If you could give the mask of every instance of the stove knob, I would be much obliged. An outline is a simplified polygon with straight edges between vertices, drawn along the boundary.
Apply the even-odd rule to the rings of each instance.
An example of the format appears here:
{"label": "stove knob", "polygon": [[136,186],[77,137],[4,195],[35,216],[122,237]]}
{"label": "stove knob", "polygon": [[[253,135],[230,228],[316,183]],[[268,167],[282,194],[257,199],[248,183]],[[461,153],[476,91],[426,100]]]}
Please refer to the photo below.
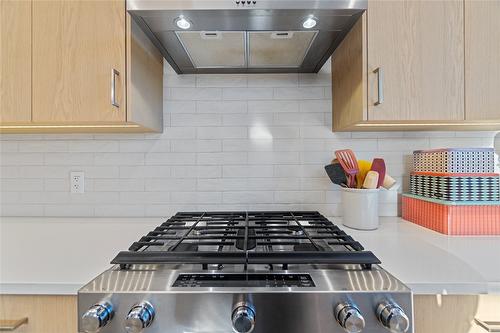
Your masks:
{"label": "stove knob", "polygon": [[250,303],[246,302],[242,302],[235,307],[232,314],[232,324],[234,332],[239,333],[250,333],[254,330],[255,326],[255,312],[254,308]]}
{"label": "stove knob", "polygon": [[387,328],[390,332],[397,333],[404,333],[408,331],[410,324],[409,318],[399,306],[393,303],[385,302],[378,305],[377,310],[377,316],[382,325]]}
{"label": "stove knob", "polygon": [[131,333],[140,333],[146,328],[150,326],[154,319],[155,313],[153,306],[148,302],[142,302],[134,306],[130,311],[127,316],[125,320],[125,328],[126,332]]}
{"label": "stove knob", "polygon": [[338,322],[345,331],[349,333],[357,333],[361,332],[365,327],[365,322],[364,318],[360,312],[358,308],[351,304],[347,303],[341,303],[336,306],[335,311],[335,317]]}
{"label": "stove knob", "polygon": [[113,309],[112,305],[108,302],[104,302],[102,303],[96,304],[89,308],[83,315],[81,319],[81,325],[83,332],[90,333],[94,333],[99,331],[103,327],[112,319],[113,315]]}

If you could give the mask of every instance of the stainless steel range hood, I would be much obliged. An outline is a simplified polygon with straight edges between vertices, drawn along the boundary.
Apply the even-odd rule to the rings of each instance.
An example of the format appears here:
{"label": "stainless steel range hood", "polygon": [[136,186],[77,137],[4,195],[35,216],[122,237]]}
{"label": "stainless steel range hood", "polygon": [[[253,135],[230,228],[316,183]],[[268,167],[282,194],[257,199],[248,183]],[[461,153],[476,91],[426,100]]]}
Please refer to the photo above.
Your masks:
{"label": "stainless steel range hood", "polygon": [[133,18],[157,47],[178,74],[211,73],[268,73],[317,72],[333,52],[366,8],[367,0],[269,0],[265,1],[217,0],[127,0],[127,9]]}

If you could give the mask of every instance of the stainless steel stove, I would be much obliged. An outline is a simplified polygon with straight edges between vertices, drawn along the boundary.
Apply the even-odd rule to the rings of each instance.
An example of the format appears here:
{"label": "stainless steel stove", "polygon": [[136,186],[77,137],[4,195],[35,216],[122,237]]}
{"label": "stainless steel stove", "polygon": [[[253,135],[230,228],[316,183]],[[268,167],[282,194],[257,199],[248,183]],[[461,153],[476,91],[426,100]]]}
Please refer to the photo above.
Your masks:
{"label": "stainless steel stove", "polygon": [[78,291],[79,332],[127,333],[251,333],[288,333],[395,332],[413,332],[413,315],[412,293],[406,286],[379,266],[380,262],[374,254],[364,250],[362,246],[318,212],[212,212],[178,213],[135,243],[126,251],[120,252],[112,261],[113,266]]}

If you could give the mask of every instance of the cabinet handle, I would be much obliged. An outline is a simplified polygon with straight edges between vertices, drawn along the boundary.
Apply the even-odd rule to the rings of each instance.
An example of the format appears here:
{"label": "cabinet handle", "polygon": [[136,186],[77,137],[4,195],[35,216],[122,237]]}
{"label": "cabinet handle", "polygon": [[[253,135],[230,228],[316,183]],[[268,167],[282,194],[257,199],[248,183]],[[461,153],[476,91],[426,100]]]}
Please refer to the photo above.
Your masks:
{"label": "cabinet handle", "polygon": [[376,74],[377,74],[377,92],[378,96],[377,101],[373,104],[376,105],[376,106],[382,104],[384,101],[383,82],[383,72],[382,68],[378,67],[372,72]]}
{"label": "cabinet handle", "polygon": [[483,321],[476,318],[475,317],[475,322],[485,330],[488,332],[500,332],[500,322],[498,321]]}
{"label": "cabinet handle", "polygon": [[120,106],[117,101],[116,90],[116,77],[120,75],[119,71],[113,68],[111,71],[111,104],[116,107],[119,108]]}
{"label": "cabinet handle", "polygon": [[0,320],[0,331],[13,331],[17,329],[20,326],[28,323],[28,318],[26,317],[23,318],[15,320]]}

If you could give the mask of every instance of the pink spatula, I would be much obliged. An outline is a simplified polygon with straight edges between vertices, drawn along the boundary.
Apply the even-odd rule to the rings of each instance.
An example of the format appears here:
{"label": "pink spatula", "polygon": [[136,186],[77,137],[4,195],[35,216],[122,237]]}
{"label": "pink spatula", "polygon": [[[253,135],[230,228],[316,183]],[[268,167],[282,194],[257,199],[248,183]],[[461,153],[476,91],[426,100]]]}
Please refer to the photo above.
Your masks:
{"label": "pink spatula", "polygon": [[359,171],[358,163],[353,151],[349,149],[339,150],[335,151],[335,155],[338,160],[343,168],[347,176],[347,186],[351,188],[356,187],[356,175]]}
{"label": "pink spatula", "polygon": [[386,167],[384,159],[380,158],[375,158],[372,163],[371,170],[374,171],[378,172],[379,176],[378,181],[377,188],[381,187],[384,181],[386,173]]}

